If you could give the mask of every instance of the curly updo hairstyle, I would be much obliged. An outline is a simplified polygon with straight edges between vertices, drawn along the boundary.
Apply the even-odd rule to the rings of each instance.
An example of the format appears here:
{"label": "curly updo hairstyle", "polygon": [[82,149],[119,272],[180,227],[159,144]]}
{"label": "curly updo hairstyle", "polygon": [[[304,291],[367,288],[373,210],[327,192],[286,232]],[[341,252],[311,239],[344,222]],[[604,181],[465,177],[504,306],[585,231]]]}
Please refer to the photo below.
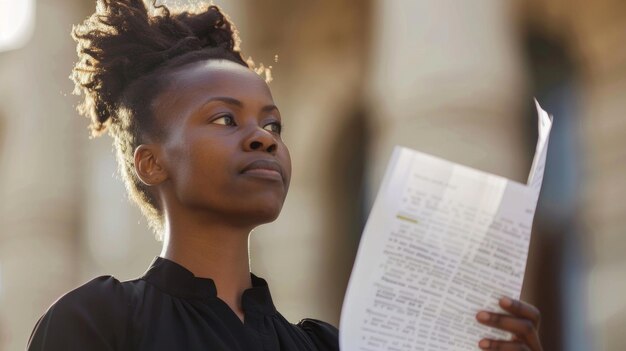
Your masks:
{"label": "curly updo hairstyle", "polygon": [[96,12],[79,25],[74,27],[72,33],[76,41],[79,60],[74,67],[71,77],[75,84],[75,93],[85,97],[78,107],[79,112],[91,120],[90,127],[92,138],[107,132],[112,136],[117,155],[119,170],[131,199],[138,204],[158,239],[162,238],[163,215],[161,206],[155,195],[138,178],[134,169],[134,149],[149,137],[154,141],[163,136],[164,132],[153,117],[151,102],[166,85],[166,73],[191,63],[212,59],[229,60],[250,68],[253,64],[244,61],[238,48],[239,40],[237,32],[233,25],[218,7],[212,5],[197,13],[185,12],[173,13],[164,5],[156,6],[156,0],[148,6],[141,0],[97,0]]}

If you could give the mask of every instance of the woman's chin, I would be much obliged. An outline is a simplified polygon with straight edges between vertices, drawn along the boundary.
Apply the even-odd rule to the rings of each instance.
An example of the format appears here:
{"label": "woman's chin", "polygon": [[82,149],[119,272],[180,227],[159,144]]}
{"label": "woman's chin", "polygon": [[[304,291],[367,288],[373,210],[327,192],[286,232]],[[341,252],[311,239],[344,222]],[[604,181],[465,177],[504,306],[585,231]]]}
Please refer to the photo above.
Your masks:
{"label": "woman's chin", "polygon": [[282,206],[269,206],[269,205],[258,209],[250,214],[250,218],[253,218],[255,222],[259,224],[263,224],[272,222],[276,220],[280,214]]}
{"label": "woman's chin", "polygon": [[263,223],[268,223],[277,219],[282,209],[284,202],[284,198],[282,195],[274,194],[265,194],[268,196],[260,196],[249,200],[245,206],[244,211],[248,213],[251,218],[256,218]]}

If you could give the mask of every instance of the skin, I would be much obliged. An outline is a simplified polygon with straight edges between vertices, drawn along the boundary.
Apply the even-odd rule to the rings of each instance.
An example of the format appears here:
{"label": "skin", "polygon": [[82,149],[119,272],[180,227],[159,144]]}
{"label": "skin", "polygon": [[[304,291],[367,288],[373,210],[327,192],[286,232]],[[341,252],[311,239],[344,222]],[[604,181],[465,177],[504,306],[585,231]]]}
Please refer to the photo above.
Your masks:
{"label": "skin", "polygon": [[[251,287],[248,242],[250,232],[257,226],[275,220],[281,211],[288,190],[291,174],[291,164],[289,152],[280,135],[281,118],[266,82],[250,69],[226,60],[210,60],[182,67],[167,76],[169,84],[153,101],[154,116],[166,132],[164,136],[141,145],[135,151],[135,169],[141,181],[150,186],[157,196],[163,209],[165,223],[164,242],[160,256],[178,263],[190,270],[195,276],[214,279],[218,295],[243,322],[244,316],[241,301],[242,292]],[[480,323],[513,333],[514,337],[511,341],[482,339],[478,347],[487,350],[542,350],[538,336],[539,312],[535,307],[517,300],[503,298],[499,305],[509,314],[503,314],[480,311],[476,317]],[[249,163],[260,159],[271,161],[280,168],[280,176],[276,172],[259,170],[242,172]]]}
{"label": "skin", "polygon": [[508,314],[481,311],[476,314],[476,319],[482,324],[506,331],[510,332],[513,336],[511,340],[503,340],[481,339],[478,346],[484,350],[519,351],[543,351],[540,341],[538,331],[541,317],[539,310],[535,307],[525,302],[505,297],[499,299],[499,306]]}

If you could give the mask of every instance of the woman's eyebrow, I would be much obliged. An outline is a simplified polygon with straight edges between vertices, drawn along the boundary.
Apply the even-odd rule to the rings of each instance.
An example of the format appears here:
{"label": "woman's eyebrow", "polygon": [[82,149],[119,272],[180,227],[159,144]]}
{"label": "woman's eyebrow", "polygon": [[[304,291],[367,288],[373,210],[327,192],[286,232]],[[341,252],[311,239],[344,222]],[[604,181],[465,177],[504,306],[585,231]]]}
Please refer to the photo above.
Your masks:
{"label": "woman's eyebrow", "polygon": [[211,102],[215,101],[219,101],[232,105],[239,107],[243,107],[243,103],[240,101],[234,98],[217,96],[218,97],[212,97],[208,99],[205,101],[205,105],[209,104]]}
{"label": "woman's eyebrow", "polygon": [[[213,101],[219,101],[232,105],[239,107],[243,107],[243,103],[240,101],[236,99],[231,97],[226,97],[218,96],[216,97],[212,97],[206,100],[204,105],[205,105]],[[274,110],[278,110],[277,106],[271,104],[263,107],[261,109],[262,112],[268,112]]]}

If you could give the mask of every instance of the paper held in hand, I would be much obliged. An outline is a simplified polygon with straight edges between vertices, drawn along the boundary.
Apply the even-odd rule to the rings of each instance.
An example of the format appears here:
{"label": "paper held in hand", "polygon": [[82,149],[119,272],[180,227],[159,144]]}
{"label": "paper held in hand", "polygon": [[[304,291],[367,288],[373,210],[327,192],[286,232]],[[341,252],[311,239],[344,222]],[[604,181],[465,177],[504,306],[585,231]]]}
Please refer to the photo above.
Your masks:
{"label": "paper held in hand", "polygon": [[343,351],[475,350],[482,337],[509,338],[507,333],[480,325],[474,318],[478,310],[499,310],[497,302],[502,295],[519,299],[527,259],[532,223],[541,186],[552,119],[537,103],[539,134],[536,151],[528,181],[526,185],[402,147],[395,148],[363,233],[342,309],[340,328],[340,346]]}

